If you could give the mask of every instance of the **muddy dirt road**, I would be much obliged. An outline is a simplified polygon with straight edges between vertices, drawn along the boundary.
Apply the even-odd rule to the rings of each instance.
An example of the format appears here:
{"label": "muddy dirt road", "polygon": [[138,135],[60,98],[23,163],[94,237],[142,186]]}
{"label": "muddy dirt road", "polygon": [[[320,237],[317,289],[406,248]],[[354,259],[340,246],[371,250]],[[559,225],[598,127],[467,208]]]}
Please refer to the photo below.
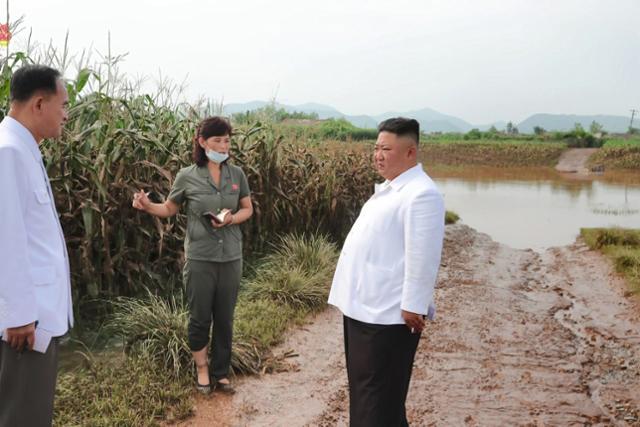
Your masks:
{"label": "muddy dirt road", "polygon": [[[447,226],[444,257],[437,292],[437,317],[424,332],[419,347],[407,403],[408,416],[411,426],[571,426],[575,425],[640,426],[640,306],[625,293],[624,284],[613,274],[606,260],[580,243],[543,252],[510,249],[463,225]],[[239,426],[348,426],[348,396],[342,349],[341,315],[329,308],[301,330],[293,332],[277,351],[295,350],[300,356],[290,359],[293,367],[287,372],[237,380],[237,395],[228,398],[217,394],[197,401],[196,416],[183,425],[196,426],[226,425]]]}
{"label": "muddy dirt road", "polygon": [[567,173],[575,173],[579,175],[589,175],[590,173],[587,163],[588,160],[591,155],[599,150],[596,148],[572,148],[574,149],[569,149],[564,152],[558,162],[555,168],[557,171]]}

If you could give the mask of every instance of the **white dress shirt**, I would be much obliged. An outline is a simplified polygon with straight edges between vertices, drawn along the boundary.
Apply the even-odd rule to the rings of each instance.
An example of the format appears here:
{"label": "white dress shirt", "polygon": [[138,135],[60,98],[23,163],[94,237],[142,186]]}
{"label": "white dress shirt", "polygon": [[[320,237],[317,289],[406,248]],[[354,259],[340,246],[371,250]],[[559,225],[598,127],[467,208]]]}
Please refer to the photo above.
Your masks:
{"label": "white dress shirt", "polygon": [[20,327],[38,320],[38,326],[53,336],[63,336],[73,322],[68,256],[65,243],[49,182],[38,145],[30,131],[19,122],[8,116],[0,124],[0,336],[8,327]]}
{"label": "white dress shirt", "polygon": [[345,241],[336,269],[328,302],[338,307],[346,316],[359,321],[376,324],[405,324],[400,310],[426,315],[432,319],[435,312],[433,293],[441,257],[444,232],[444,204],[443,199],[435,184],[423,170],[419,163],[392,180],[376,186],[374,195],[366,202]]}

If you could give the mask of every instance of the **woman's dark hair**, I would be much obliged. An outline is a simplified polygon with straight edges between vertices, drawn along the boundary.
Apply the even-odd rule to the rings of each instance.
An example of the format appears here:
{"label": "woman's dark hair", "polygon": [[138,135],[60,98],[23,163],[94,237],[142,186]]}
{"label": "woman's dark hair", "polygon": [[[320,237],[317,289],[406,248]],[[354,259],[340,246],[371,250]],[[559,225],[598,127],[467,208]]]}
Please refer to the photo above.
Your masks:
{"label": "woman's dark hair", "polygon": [[23,102],[28,100],[37,92],[41,91],[50,94],[56,94],[57,90],[57,80],[62,77],[59,71],[50,67],[42,65],[27,65],[20,68],[13,73],[10,84],[10,100],[13,102]]}
{"label": "woman's dark hair", "polygon": [[218,116],[214,116],[203,119],[198,126],[193,143],[193,160],[197,165],[201,167],[206,165],[208,161],[205,150],[198,142],[198,137],[203,137],[205,140],[213,136],[223,136],[232,134],[232,127],[230,123],[226,118]]}
{"label": "woman's dark hair", "polygon": [[412,138],[417,145],[419,142],[420,127],[417,120],[400,117],[388,119],[380,123],[378,127],[378,131],[379,133],[384,131],[392,133],[398,136]]}

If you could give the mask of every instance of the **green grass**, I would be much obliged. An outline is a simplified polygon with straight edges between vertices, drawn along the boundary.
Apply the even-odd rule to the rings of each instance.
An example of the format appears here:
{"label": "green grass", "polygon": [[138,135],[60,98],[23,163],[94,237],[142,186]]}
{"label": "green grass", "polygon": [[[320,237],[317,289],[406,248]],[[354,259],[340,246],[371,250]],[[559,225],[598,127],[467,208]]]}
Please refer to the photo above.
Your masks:
{"label": "green grass", "polygon": [[243,296],[239,300],[236,310],[236,315],[234,325],[234,338],[236,342],[245,342],[250,343],[258,349],[265,350],[281,342],[282,337],[285,330],[292,325],[299,324],[303,321],[308,311],[303,309],[297,309],[288,305],[284,305],[270,299],[260,299],[252,300]]}
{"label": "green grass", "polygon": [[636,293],[640,293],[640,229],[600,228],[582,228],[581,233],[582,237],[587,245],[593,249],[599,250],[610,258],[613,262],[617,272],[623,275],[627,281],[631,292]]}
{"label": "green grass", "polygon": [[[123,339],[125,351],[117,357],[101,357],[99,361],[88,355],[85,363],[61,375],[58,383],[55,416],[55,425],[155,425],[162,421],[188,417],[191,412],[193,380],[195,374],[187,339],[188,311],[183,296],[166,299],[148,292],[146,298],[119,298],[112,303],[114,310],[106,328]],[[287,235],[273,245],[271,252],[261,260],[248,279],[242,283],[234,321],[234,338],[232,356],[232,369],[235,374],[254,374],[274,367],[270,348],[281,342],[286,330],[305,321],[306,316],[325,307],[331,279],[338,254],[337,247],[322,236]]]}
{"label": "green grass", "polygon": [[278,132],[288,140],[294,140],[299,142],[314,143],[322,144],[326,141],[357,142],[362,141],[374,142],[377,138],[377,130],[361,128],[355,126],[343,118],[338,119],[332,118],[321,120],[309,120],[305,124],[293,121],[277,122],[272,124],[277,128]]}
{"label": "green grass", "polygon": [[606,143],[602,146],[605,148],[620,147],[636,147],[640,146],[640,137],[636,137],[622,138],[616,138],[608,139]]}
{"label": "green grass", "polygon": [[177,420],[187,418],[192,412],[193,403],[190,378],[186,377],[173,378],[167,370],[158,367],[156,363],[143,355],[129,356],[123,354],[107,360],[98,361],[88,358],[82,366],[73,371],[62,373],[58,376],[54,413],[54,426],[158,426],[162,420]]}

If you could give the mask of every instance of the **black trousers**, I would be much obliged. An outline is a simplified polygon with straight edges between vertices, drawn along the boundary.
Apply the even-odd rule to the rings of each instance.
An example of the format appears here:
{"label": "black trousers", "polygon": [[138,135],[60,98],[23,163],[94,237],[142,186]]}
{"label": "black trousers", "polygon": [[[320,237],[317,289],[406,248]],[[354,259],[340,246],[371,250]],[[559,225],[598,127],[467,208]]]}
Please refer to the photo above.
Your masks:
{"label": "black trousers", "polygon": [[45,354],[26,350],[20,353],[9,346],[7,342],[0,340],[0,427],[46,427],[51,426],[52,422],[54,395],[56,383],[58,355],[58,338],[53,338]]}
{"label": "black trousers", "polygon": [[211,349],[210,375],[217,380],[225,378],[229,375],[232,351],[233,320],[242,271],[242,259],[226,262],[214,262],[191,260],[187,260],[183,272],[185,280],[190,314],[188,329],[189,346],[192,351],[198,351],[204,348],[209,342],[209,333],[213,322],[213,337]]}
{"label": "black trousers", "polygon": [[350,427],[392,427],[409,426],[406,417],[405,405],[415,353],[421,334],[412,334],[406,325],[382,325],[365,323],[344,316],[344,338],[350,402]]}

